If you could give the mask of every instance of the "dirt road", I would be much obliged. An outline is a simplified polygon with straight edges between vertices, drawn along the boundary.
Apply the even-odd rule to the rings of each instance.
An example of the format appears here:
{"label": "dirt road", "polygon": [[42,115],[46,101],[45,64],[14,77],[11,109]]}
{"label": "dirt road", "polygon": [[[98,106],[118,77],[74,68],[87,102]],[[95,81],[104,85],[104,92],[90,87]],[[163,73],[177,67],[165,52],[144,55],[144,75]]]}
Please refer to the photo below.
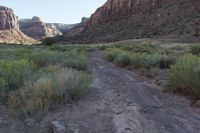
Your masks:
{"label": "dirt road", "polygon": [[89,133],[196,133],[200,132],[200,110],[196,108],[190,106],[188,102],[184,98],[170,94],[164,93],[157,89],[149,86],[146,82],[136,75],[105,61],[100,53],[96,52],[90,54],[90,65],[93,75],[93,79],[92,88],[89,94],[82,100],[77,103],[73,104],[69,109],[65,109],[62,113],[52,114],[55,120],[63,122],[67,128],[72,130],[72,132]]}
{"label": "dirt road", "polygon": [[[79,101],[67,106],[67,107],[56,110],[48,114],[40,125],[46,125],[50,122],[55,122],[59,128],[63,129],[68,133],[200,133],[200,109],[190,106],[188,101],[181,97],[166,93],[162,93],[160,90],[150,86],[145,81],[135,74],[120,68],[104,60],[99,52],[94,52],[90,54],[90,65],[93,77],[93,83],[90,92],[84,98]],[[39,130],[39,127],[34,130]]]}

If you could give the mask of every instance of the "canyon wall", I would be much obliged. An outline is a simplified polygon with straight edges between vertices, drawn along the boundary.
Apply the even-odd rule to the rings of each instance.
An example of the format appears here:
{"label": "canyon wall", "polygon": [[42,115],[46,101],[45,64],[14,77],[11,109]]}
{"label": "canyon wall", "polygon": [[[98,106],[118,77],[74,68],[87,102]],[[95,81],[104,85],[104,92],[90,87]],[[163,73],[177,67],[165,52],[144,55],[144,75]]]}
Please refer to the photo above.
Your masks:
{"label": "canyon wall", "polygon": [[23,32],[27,35],[35,39],[40,40],[50,37],[53,37],[58,35],[62,35],[61,31],[58,30],[55,25],[45,23],[38,17],[35,16],[31,19],[20,19],[20,28],[22,31]]}
{"label": "canyon wall", "polygon": [[0,7],[0,43],[4,43],[21,44],[36,44],[40,43],[39,41],[35,40],[30,37],[29,37],[21,32],[19,28],[19,22],[18,18],[15,14],[13,10],[7,7],[1,6]]}
{"label": "canyon wall", "polygon": [[12,9],[2,6],[0,6],[0,30],[11,29],[17,29],[18,31],[19,27],[19,23],[18,18],[14,13]]}
{"label": "canyon wall", "polygon": [[83,30],[79,33],[70,37],[66,37],[66,41],[71,41],[86,42],[90,43],[91,42],[114,41],[126,39],[144,38],[148,38],[164,36],[173,36],[173,38],[188,38],[192,37],[199,38],[200,30],[200,0],[108,0],[104,5],[97,9],[95,13],[92,14],[90,18],[86,23]]}

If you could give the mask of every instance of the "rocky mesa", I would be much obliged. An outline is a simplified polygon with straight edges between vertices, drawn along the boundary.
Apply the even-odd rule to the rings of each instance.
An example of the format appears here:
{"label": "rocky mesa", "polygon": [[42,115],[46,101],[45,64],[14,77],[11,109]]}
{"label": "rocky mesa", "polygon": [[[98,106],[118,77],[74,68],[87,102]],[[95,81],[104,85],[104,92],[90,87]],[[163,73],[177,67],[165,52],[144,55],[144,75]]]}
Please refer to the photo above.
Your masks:
{"label": "rocky mesa", "polygon": [[50,37],[53,37],[58,35],[62,35],[62,32],[56,28],[56,26],[52,24],[48,24],[43,22],[39,17],[35,16],[31,19],[20,19],[20,28],[22,31],[22,32],[31,37],[35,39],[40,40]]}
{"label": "rocky mesa", "polygon": [[77,41],[75,40],[87,42],[89,40],[93,42],[110,41],[114,41],[133,38],[157,37],[160,36],[172,36],[176,38],[183,38],[194,37],[199,38],[200,24],[200,0],[108,0],[102,7],[98,8],[94,14],[92,14],[90,18],[86,23],[82,32],[77,35],[73,37],[66,39]]}
{"label": "rocky mesa", "polygon": [[36,44],[40,42],[29,37],[22,33],[19,29],[19,21],[17,16],[15,15],[13,10],[7,7],[1,6],[0,7],[0,43],[7,43],[24,44]]}

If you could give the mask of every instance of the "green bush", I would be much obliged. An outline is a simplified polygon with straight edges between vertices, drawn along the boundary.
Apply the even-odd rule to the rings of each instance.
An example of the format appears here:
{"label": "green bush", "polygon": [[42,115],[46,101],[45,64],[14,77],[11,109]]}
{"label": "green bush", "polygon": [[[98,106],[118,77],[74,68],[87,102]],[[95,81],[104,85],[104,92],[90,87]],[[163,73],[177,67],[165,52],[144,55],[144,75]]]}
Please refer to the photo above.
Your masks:
{"label": "green bush", "polygon": [[110,48],[106,49],[105,53],[105,57],[110,61],[114,61],[115,57],[116,57],[117,53],[121,51],[121,49],[117,48]]}
{"label": "green bush", "polygon": [[17,89],[23,85],[26,80],[28,80],[28,79],[32,73],[36,68],[34,64],[33,63],[26,60],[9,61],[5,61],[1,60],[0,63],[0,88],[0,93],[6,93],[10,90],[12,90]]}
{"label": "green bush", "polygon": [[0,100],[3,104],[8,105],[13,109],[13,112],[17,112],[17,115],[22,116],[31,116],[37,114],[43,113],[47,111],[55,105],[64,103],[70,100],[77,99],[85,93],[89,87],[90,81],[90,75],[86,72],[82,72],[88,70],[88,53],[86,48],[82,47],[81,48],[75,47],[66,47],[62,45],[49,47],[43,46],[32,47],[26,46],[7,46],[1,47],[0,54]]}
{"label": "green bush", "polygon": [[170,79],[170,83],[174,88],[174,89],[179,91],[183,93],[195,95],[194,96],[199,99],[200,97],[200,57],[198,57],[194,55],[188,54],[190,55],[186,55],[177,60],[176,64],[172,67],[172,72]]}
{"label": "green bush", "polygon": [[117,45],[116,47],[120,48],[121,49],[126,51],[130,51],[136,53],[146,53],[151,54],[157,52],[159,47],[158,45],[148,44],[136,44],[132,45]]}
{"label": "green bush", "polygon": [[67,50],[66,46],[62,45],[53,45],[49,47],[49,50],[55,51],[59,51],[64,52]]}
{"label": "green bush", "polygon": [[150,54],[142,53],[131,53],[130,56],[130,62],[132,66],[136,68],[140,68],[144,67],[146,59],[149,55]]}
{"label": "green bush", "polygon": [[88,69],[88,57],[87,52],[83,50],[84,51],[78,52],[77,50],[73,50],[69,52],[67,52],[65,53],[64,58],[65,58],[64,62],[64,66],[77,69],[78,70],[82,70],[87,71]]}
{"label": "green bush", "polygon": [[195,44],[197,45],[192,45],[190,48],[190,53],[194,54],[195,55],[200,55],[200,44]]}
{"label": "green bush", "polygon": [[101,45],[103,46],[98,46],[98,49],[101,50],[105,50],[107,48],[106,45]]}
{"label": "green bush", "polygon": [[148,68],[158,67],[162,69],[167,69],[165,68],[169,69],[171,65],[175,63],[175,59],[172,57],[168,55],[154,54],[149,56],[148,56],[145,61],[145,67]]}
{"label": "green bush", "polygon": [[58,41],[53,37],[49,37],[45,39],[42,41],[42,43],[43,45],[50,46],[56,43]]}
{"label": "green bush", "polygon": [[129,54],[128,52],[121,51],[117,53],[114,59],[114,62],[118,65],[122,67],[124,67],[130,65],[130,61]]}
{"label": "green bush", "polygon": [[54,73],[47,74],[36,81],[34,82],[31,81],[26,83],[20,90],[11,92],[10,91],[9,96],[8,105],[12,108],[16,110],[19,115],[28,116],[34,116],[34,115],[46,112],[53,106],[58,104],[62,104],[72,99],[77,99],[81,97],[84,93],[86,93],[90,83],[90,77],[87,73],[83,72],[80,72],[69,69],[66,68]]}
{"label": "green bush", "polygon": [[175,58],[172,56],[165,54],[150,54],[146,52],[142,52],[138,53],[139,52],[133,52],[122,50],[118,48],[109,48],[105,51],[105,55],[106,57],[109,61],[113,61],[118,65],[124,67],[122,66],[126,66],[130,65],[136,68],[145,68],[149,69],[155,67],[161,68],[164,69],[169,69],[171,65],[175,63]]}
{"label": "green bush", "polygon": [[32,52],[32,54],[30,54],[27,58],[35,63],[40,67],[44,67],[44,66],[56,64],[58,62],[59,62],[62,56],[62,53],[53,51],[49,51],[43,50],[45,51],[40,51]]}

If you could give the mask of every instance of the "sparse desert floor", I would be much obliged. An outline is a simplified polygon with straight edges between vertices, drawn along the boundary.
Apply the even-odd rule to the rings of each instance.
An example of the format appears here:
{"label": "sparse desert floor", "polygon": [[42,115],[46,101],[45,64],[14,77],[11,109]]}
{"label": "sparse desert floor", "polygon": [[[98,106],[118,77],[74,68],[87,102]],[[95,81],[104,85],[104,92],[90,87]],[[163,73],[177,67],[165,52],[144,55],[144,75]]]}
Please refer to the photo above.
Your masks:
{"label": "sparse desert floor", "polygon": [[[29,118],[23,121],[16,120],[9,114],[7,109],[3,105],[0,109],[0,132],[5,133],[13,132],[20,133],[50,132],[85,133],[197,133],[200,129],[200,110],[197,106],[192,106],[190,102],[186,97],[172,93],[162,92],[160,87],[157,86],[148,79],[142,77],[134,70],[130,70],[118,67],[113,63],[106,61],[102,51],[97,50],[92,50],[89,54],[89,70],[91,71],[92,79],[90,90],[84,97],[77,101],[73,101],[67,104],[57,106],[48,113],[39,121]],[[167,46],[172,48],[172,45]],[[100,49],[104,49],[101,46]]]}

